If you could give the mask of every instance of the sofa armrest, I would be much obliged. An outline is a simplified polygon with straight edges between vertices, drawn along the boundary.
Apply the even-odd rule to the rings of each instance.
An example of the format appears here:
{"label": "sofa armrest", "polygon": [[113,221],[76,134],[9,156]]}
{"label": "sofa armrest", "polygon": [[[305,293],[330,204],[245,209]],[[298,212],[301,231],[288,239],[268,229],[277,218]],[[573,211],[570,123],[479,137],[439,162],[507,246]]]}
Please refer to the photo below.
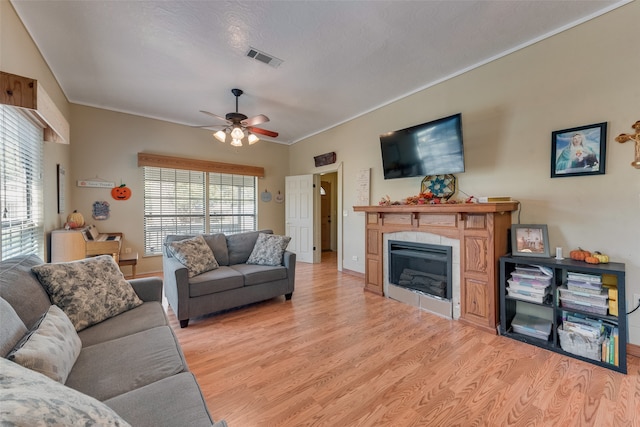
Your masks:
{"label": "sofa armrest", "polygon": [[165,297],[179,320],[184,320],[189,318],[189,284],[188,269],[175,258],[163,254],[164,290]]}
{"label": "sofa armrest", "polygon": [[146,302],[155,301],[162,302],[162,298],[163,280],[158,277],[145,277],[147,278],[132,279],[128,281],[132,286],[139,297]]}
{"label": "sofa armrest", "polygon": [[295,253],[288,251],[284,251],[283,263],[287,271],[287,277],[289,281],[289,285],[291,292],[293,292],[295,283],[295,275],[296,257]]}

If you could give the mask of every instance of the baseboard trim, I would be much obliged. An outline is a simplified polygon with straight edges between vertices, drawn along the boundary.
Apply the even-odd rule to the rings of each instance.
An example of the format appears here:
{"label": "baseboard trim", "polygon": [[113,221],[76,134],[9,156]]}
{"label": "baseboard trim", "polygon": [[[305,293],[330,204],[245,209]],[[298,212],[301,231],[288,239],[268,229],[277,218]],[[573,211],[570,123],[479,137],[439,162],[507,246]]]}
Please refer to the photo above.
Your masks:
{"label": "baseboard trim", "polygon": [[635,357],[640,358],[640,345],[631,344],[627,344],[627,355],[630,355]]}
{"label": "baseboard trim", "polygon": [[365,274],[363,273],[357,272],[352,270],[346,269],[343,268],[342,273],[351,275],[363,279],[365,278]]}

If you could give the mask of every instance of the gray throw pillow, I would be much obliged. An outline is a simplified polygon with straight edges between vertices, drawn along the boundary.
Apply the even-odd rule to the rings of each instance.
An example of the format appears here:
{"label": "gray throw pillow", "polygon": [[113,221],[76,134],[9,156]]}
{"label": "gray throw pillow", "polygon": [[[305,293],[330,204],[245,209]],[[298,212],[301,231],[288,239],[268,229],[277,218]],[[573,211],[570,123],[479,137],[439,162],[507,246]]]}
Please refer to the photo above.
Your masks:
{"label": "gray throw pillow", "polygon": [[78,331],[136,307],[143,303],[137,295],[130,283],[126,281],[115,260],[109,254],[72,262],[44,264],[32,267],[33,271],[49,295],[53,303],[61,308],[67,315]]}
{"label": "gray throw pillow", "polygon": [[82,348],[82,343],[73,325],[67,316],[59,307],[52,305],[35,329],[19,342],[14,350],[9,353],[8,359],[30,369],[41,373],[54,380],[64,384]]}
{"label": "gray throw pillow", "polygon": [[174,257],[187,268],[189,277],[193,277],[202,273],[218,268],[219,266],[211,249],[201,234],[192,238],[170,242],[169,245],[173,252]]}
{"label": "gray throw pillow", "polygon": [[2,397],[0,407],[0,418],[2,425],[17,426],[102,426],[125,427],[130,425],[111,409],[103,403],[91,397],[63,385],[43,375],[25,368],[4,358],[0,358],[0,390]]}
{"label": "gray throw pillow", "polygon": [[249,264],[276,266],[282,265],[283,259],[283,255],[291,238],[287,236],[259,233],[256,243],[246,263]]}

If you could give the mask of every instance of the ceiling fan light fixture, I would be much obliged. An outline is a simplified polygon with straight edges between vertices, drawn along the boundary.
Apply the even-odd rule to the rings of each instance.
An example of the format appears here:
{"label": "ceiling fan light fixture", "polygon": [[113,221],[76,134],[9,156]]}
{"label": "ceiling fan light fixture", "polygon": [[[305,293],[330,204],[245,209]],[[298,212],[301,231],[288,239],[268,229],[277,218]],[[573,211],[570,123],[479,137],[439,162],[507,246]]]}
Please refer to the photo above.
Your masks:
{"label": "ceiling fan light fixture", "polygon": [[226,132],[223,130],[219,130],[213,134],[214,137],[221,142],[226,142]]}
{"label": "ceiling fan light fixture", "polygon": [[248,143],[251,145],[259,141],[259,139],[255,134],[251,133],[249,133],[247,139],[248,139]]}
{"label": "ceiling fan light fixture", "polygon": [[240,127],[234,127],[231,133],[232,138],[237,139],[235,140],[240,140],[245,137],[244,133]]}
{"label": "ceiling fan light fixture", "polygon": [[234,138],[230,144],[231,146],[240,147],[243,145],[241,140],[239,139]]}

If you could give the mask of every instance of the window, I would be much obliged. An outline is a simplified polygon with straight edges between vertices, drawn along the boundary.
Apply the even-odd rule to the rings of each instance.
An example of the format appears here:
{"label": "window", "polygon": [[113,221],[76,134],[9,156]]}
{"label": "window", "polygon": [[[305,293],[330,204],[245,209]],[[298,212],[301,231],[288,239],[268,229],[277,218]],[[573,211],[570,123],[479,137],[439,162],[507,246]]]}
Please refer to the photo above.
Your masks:
{"label": "window", "polygon": [[144,217],[145,255],[156,255],[162,253],[162,246],[166,236],[170,234],[195,234],[221,232],[228,234],[256,230],[256,193],[257,185],[255,176],[248,176],[144,166]]}
{"label": "window", "polygon": [[0,234],[1,248],[0,256],[3,260],[20,255],[34,254],[44,258],[43,194],[42,170],[43,154],[43,130],[19,109],[0,104],[0,138],[2,142],[0,157],[0,183],[1,219],[2,229]]}

